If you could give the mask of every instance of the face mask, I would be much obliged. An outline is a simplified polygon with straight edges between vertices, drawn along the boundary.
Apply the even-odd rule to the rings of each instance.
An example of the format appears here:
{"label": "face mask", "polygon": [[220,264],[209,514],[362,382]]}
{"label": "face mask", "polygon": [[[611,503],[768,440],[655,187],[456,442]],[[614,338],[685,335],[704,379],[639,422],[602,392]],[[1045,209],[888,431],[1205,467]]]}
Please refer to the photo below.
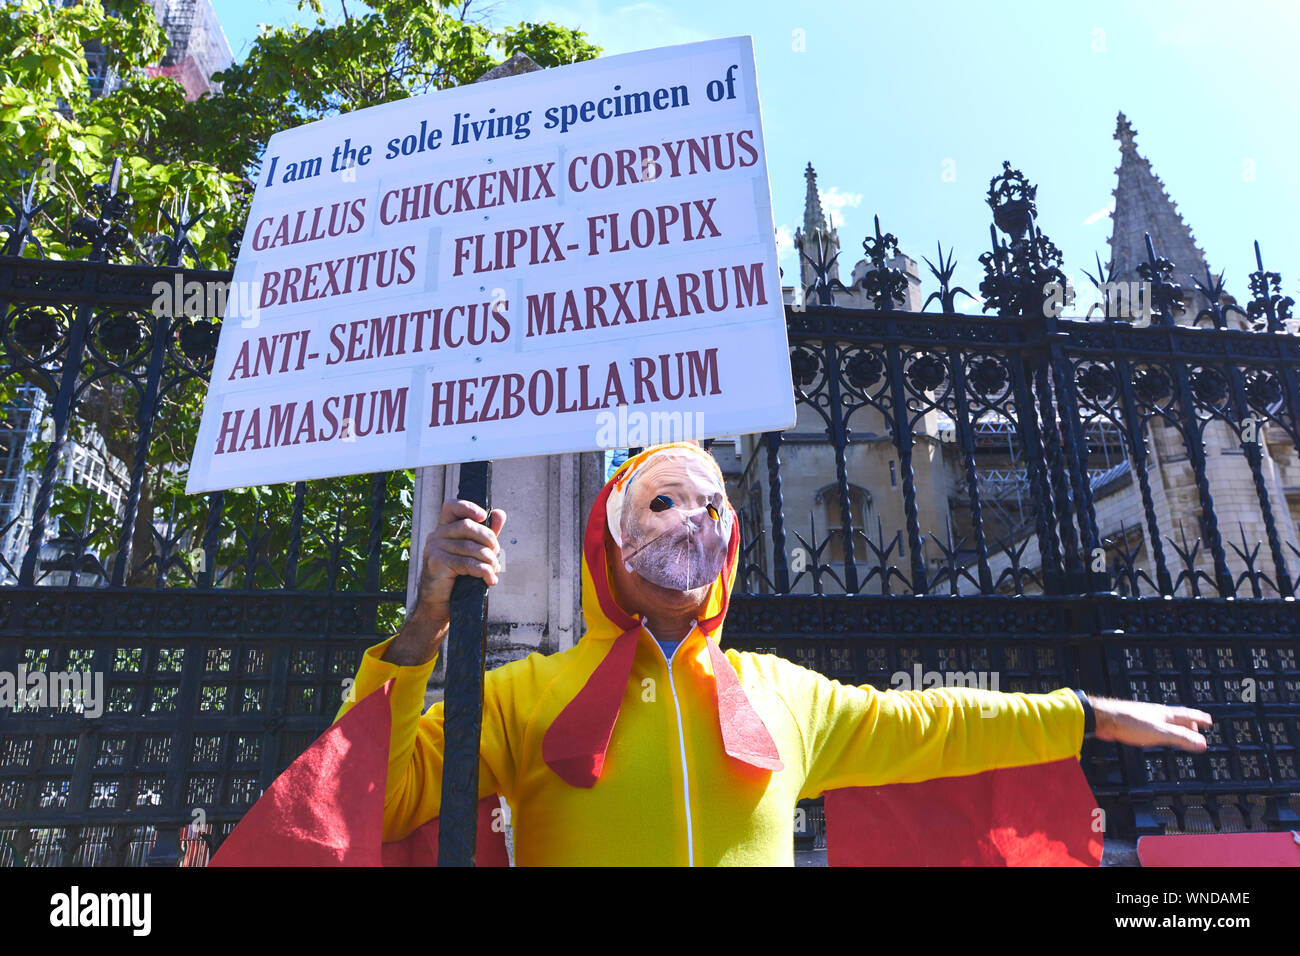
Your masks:
{"label": "face mask", "polygon": [[716,472],[699,456],[690,452],[663,452],[652,457],[632,475],[616,501],[611,495],[609,527],[622,552],[625,567],[650,582],[669,589],[685,591],[709,584],[718,577],[725,561],[733,516]]}

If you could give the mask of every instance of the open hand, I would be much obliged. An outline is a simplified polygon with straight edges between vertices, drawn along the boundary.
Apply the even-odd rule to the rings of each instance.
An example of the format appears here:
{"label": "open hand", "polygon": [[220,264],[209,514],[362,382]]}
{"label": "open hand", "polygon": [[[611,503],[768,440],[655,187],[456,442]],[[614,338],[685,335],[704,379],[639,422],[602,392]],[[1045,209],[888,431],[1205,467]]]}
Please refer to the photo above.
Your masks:
{"label": "open hand", "polygon": [[1212,717],[1203,711],[1154,703],[1103,698],[1090,698],[1095,713],[1097,738],[1137,747],[1172,747],[1196,753],[1205,752],[1208,743],[1199,731],[1212,725]]}

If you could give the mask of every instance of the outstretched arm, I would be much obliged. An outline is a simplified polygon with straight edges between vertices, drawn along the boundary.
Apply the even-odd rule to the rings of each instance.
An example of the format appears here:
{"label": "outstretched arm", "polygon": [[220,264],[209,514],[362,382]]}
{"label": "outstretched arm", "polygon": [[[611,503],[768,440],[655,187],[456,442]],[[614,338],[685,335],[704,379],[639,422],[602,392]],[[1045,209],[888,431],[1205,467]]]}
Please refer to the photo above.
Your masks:
{"label": "outstretched arm", "polygon": [[[778,682],[804,737],[806,782],[802,796],[812,797],[830,789],[923,781],[1078,757],[1084,734],[1084,706],[1074,692],[1065,688],[1046,694],[1008,693],[957,687],[918,691],[881,691],[869,685],[854,688],[788,662],[782,662]],[[1099,698],[1092,700],[1098,738],[1138,746],[1176,746],[1195,751],[1206,749],[1197,727],[1210,725],[1210,716],[1199,711]]]}

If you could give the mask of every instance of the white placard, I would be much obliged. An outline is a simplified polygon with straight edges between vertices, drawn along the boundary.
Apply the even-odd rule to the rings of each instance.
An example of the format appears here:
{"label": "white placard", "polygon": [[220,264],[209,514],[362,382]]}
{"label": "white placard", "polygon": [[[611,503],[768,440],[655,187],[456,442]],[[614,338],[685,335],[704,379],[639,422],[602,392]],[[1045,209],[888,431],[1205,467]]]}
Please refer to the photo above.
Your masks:
{"label": "white placard", "polygon": [[235,269],[186,490],[195,492],[448,463],[591,450],[786,429],[796,418],[751,40],[739,37],[627,54],[409,98],[280,132],[270,139]]}

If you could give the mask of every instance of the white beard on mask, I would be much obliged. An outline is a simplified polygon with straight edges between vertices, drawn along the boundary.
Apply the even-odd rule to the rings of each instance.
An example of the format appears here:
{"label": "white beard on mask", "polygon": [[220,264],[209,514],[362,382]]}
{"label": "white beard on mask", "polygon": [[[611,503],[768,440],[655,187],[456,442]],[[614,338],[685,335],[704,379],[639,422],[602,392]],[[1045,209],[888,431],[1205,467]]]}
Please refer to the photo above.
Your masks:
{"label": "white beard on mask", "polygon": [[712,582],[721,572],[726,553],[726,543],[721,537],[717,524],[705,508],[681,514],[681,524],[647,541],[634,542],[624,553],[625,567],[654,584],[674,590],[690,590]]}
{"label": "white beard on mask", "polygon": [[717,474],[701,455],[682,449],[670,449],[650,457],[631,477],[616,498],[612,496],[607,517],[610,530],[621,549],[625,568],[652,583],[671,590],[687,591],[709,584],[718,577],[725,563],[733,514]]}

